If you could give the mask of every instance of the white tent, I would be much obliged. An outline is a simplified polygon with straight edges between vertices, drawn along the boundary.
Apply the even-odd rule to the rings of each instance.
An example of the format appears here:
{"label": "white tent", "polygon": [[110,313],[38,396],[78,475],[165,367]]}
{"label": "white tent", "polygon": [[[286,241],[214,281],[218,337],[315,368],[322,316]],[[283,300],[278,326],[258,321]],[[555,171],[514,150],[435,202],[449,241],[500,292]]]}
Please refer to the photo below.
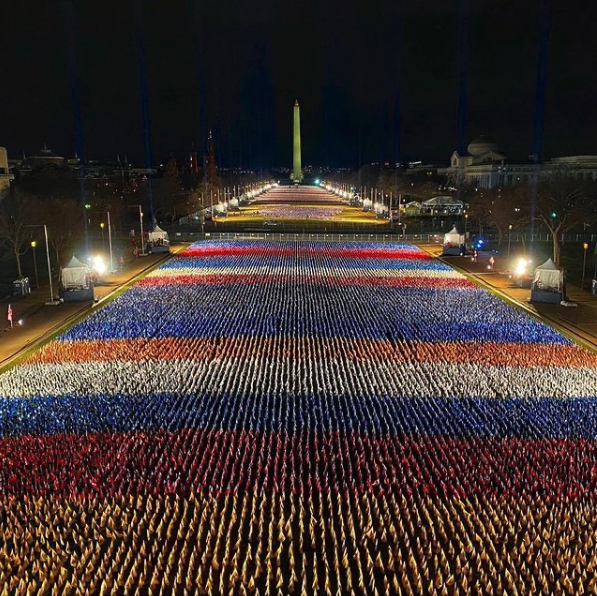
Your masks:
{"label": "white tent", "polygon": [[414,200],[406,203],[402,203],[402,206],[405,208],[420,209],[422,204],[421,202]]}
{"label": "white tent", "polygon": [[450,232],[449,232],[444,235],[444,246],[459,246],[465,242],[465,236],[459,233],[455,226]]}
{"label": "white tent", "polygon": [[432,209],[436,210],[445,209],[461,210],[464,206],[463,202],[455,199],[450,196],[436,196],[422,203],[422,209]]}
{"label": "white tent", "polygon": [[74,256],[73,256],[67,265],[61,269],[61,283],[64,288],[86,288],[89,284],[89,279],[88,275],[89,271],[88,267]]}
{"label": "white tent", "polygon": [[407,203],[403,203],[399,206],[408,214],[415,215],[417,215],[420,213],[421,209],[421,203],[417,201],[412,201]]}
{"label": "white tent", "polygon": [[548,259],[545,263],[535,269],[535,274],[533,284],[538,288],[548,291],[560,291],[563,285],[564,273],[553,263],[552,259]]}
{"label": "white tent", "polygon": [[169,243],[169,238],[168,233],[162,230],[157,224],[153,231],[148,233],[148,241],[155,244],[159,244],[168,245]]}

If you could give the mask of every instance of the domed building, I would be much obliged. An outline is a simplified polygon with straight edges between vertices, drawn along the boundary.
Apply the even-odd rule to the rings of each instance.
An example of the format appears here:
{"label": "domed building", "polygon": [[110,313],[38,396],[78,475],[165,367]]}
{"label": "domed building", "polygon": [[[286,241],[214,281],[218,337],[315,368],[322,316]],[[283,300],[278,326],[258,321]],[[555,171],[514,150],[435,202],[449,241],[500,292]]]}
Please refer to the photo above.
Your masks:
{"label": "domed building", "polygon": [[44,143],[44,147],[39,150],[36,154],[27,157],[27,161],[32,168],[44,167],[45,166],[61,167],[65,165],[65,158],[61,156],[54,154]]}
{"label": "domed building", "polygon": [[461,155],[456,151],[452,154],[450,167],[447,172],[448,176],[454,179],[459,178],[484,188],[489,188],[500,184],[501,168],[506,157],[497,143],[485,135],[480,135],[470,142],[465,155]]}
{"label": "domed building", "polygon": [[479,161],[502,161],[506,156],[501,151],[497,143],[496,143],[483,134],[473,140],[467,147],[468,154],[473,157],[473,162],[475,163]]}
{"label": "domed building", "polygon": [[565,172],[569,175],[581,179],[597,179],[597,156],[585,156],[581,155],[555,158],[537,163],[531,159],[514,161],[508,161],[506,155],[497,143],[485,135],[481,135],[472,140],[469,144],[465,155],[460,155],[457,150],[451,155],[450,167],[438,171],[454,183],[463,182],[481,188],[490,188],[528,183],[536,176],[540,179],[545,178],[557,172]]}

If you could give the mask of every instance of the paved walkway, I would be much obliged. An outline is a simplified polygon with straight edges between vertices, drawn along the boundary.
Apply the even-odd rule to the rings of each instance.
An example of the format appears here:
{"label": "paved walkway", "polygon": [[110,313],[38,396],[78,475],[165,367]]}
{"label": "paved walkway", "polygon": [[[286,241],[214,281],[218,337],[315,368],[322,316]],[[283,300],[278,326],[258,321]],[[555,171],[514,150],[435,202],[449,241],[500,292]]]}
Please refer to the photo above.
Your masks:
{"label": "paved walkway", "polygon": [[[446,263],[474,277],[480,282],[495,290],[535,315],[540,317],[587,347],[597,350],[597,297],[593,297],[590,292],[590,280],[586,281],[585,290],[581,290],[578,286],[567,284],[568,297],[570,302],[577,304],[577,307],[566,307],[554,304],[529,303],[530,288],[520,288],[513,284],[507,273],[507,260],[504,256],[495,255],[494,271],[488,271],[489,257],[479,257],[477,263],[473,262],[471,257],[442,257]],[[421,247],[436,256],[440,256],[442,249],[441,245],[421,245]]]}
{"label": "paved walkway", "polygon": [[[9,300],[1,300],[0,305],[0,369],[9,364],[37,343],[73,320],[101,305],[103,301],[139,275],[143,274],[171,256],[163,253],[138,258],[126,263],[123,269],[111,274],[106,274],[104,283],[95,287],[95,295],[99,302],[63,303],[57,306],[46,306],[45,302],[50,299],[49,285],[42,286],[25,297],[10,299],[13,316],[13,327],[11,328],[7,318]],[[171,249],[172,254],[178,252],[187,246],[183,244],[172,244]],[[54,294],[58,293],[55,285]]]}

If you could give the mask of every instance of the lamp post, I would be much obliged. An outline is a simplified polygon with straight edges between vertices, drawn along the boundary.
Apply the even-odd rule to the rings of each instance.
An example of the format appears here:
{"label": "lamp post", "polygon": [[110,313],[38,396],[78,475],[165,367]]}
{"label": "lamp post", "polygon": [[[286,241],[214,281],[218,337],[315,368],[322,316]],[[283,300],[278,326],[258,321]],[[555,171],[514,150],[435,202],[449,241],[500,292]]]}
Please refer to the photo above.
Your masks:
{"label": "lamp post", "polygon": [[36,289],[40,288],[39,287],[38,272],[36,257],[36,249],[37,243],[35,240],[31,241],[31,246],[33,249],[33,253],[34,269],[35,275]]}
{"label": "lamp post", "polygon": [[469,217],[468,213],[465,213],[465,242],[467,238],[468,221],[468,217]]}
{"label": "lamp post", "polygon": [[112,230],[110,216],[110,212],[105,212],[107,213],[108,223],[108,236],[109,242],[110,264],[110,271],[113,272],[115,271],[113,261],[112,235]]}
{"label": "lamp post", "polygon": [[85,242],[86,258],[89,257],[89,234],[88,230],[89,224],[88,218],[89,218],[88,212],[91,208],[91,204],[87,203],[84,206],[84,228]]}
{"label": "lamp post", "polygon": [[510,259],[511,240],[511,232],[513,227],[511,223],[509,226],[508,245],[508,259]]}
{"label": "lamp post", "polygon": [[584,289],[585,280],[586,268],[586,264],[587,250],[589,246],[587,242],[583,243],[584,254],[583,259],[583,268],[581,286],[581,290]]}
{"label": "lamp post", "polygon": [[49,304],[56,304],[54,299],[52,279],[51,272],[51,266],[49,252],[49,246],[47,228],[46,224],[31,224],[23,227],[43,227],[44,229],[45,240],[48,272],[50,292],[50,300]]}
{"label": "lamp post", "polygon": [[104,229],[105,225],[104,222],[101,222],[100,225],[102,237],[102,250],[105,254],[105,240]]}
{"label": "lamp post", "polygon": [[[114,267],[113,258],[112,231],[110,211],[98,212],[107,215],[108,236],[109,246],[110,268],[111,274],[115,271]],[[104,231],[105,222],[101,222],[100,225],[102,232],[102,238],[103,250],[105,254]],[[141,236],[142,234],[142,227],[141,229]]]}

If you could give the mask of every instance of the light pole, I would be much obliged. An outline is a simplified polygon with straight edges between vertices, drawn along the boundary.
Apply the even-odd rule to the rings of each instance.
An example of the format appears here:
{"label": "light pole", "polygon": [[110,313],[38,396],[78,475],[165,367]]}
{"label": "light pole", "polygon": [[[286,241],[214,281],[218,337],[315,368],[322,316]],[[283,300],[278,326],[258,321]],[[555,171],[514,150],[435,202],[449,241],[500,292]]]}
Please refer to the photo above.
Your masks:
{"label": "light pole", "polygon": [[468,213],[465,213],[465,242],[467,238],[468,221],[468,217],[469,217]]}
{"label": "light pole", "polygon": [[36,285],[36,289],[40,288],[39,287],[38,272],[36,257],[36,249],[37,243],[35,240],[31,241],[31,246],[33,249],[33,254],[34,268]]}
{"label": "light pole", "polygon": [[[109,246],[110,268],[111,273],[115,272],[113,261],[112,231],[110,211],[105,212],[97,212],[108,215],[107,216],[108,236]],[[104,222],[100,222],[100,226],[102,230],[102,238],[103,250],[105,254],[104,231]],[[141,236],[142,234],[142,227],[141,229]]]}
{"label": "light pole", "polygon": [[585,289],[584,288],[585,280],[586,268],[586,264],[587,250],[589,246],[587,242],[583,243],[584,254],[583,261],[583,269],[581,286],[581,290]]}
{"label": "light pole", "polygon": [[134,205],[130,205],[129,207],[137,207],[139,211],[140,228],[141,246],[141,255],[145,255],[145,249],[143,233],[143,216],[142,207],[139,203]]}
{"label": "light pole", "polygon": [[105,240],[104,229],[105,225],[104,222],[101,222],[100,225],[102,237],[102,250],[104,254],[105,252]]}
{"label": "light pole", "polygon": [[113,272],[115,271],[113,261],[112,235],[112,230],[111,223],[110,214],[111,213],[107,212],[108,224],[108,232],[110,260],[110,271]]}
{"label": "light pole", "polygon": [[31,224],[23,227],[43,227],[44,229],[45,240],[48,272],[50,292],[50,302],[46,304],[56,305],[54,298],[51,271],[51,267],[49,251],[49,246],[47,228],[46,224]]}
{"label": "light pole", "polygon": [[513,227],[511,223],[509,226],[508,245],[508,261],[510,258],[511,240],[511,232]]}
{"label": "light pole", "polygon": [[90,257],[89,256],[89,230],[88,232],[89,223],[88,219],[89,217],[88,212],[91,208],[91,204],[87,203],[84,206],[84,226],[85,242],[86,258]]}

